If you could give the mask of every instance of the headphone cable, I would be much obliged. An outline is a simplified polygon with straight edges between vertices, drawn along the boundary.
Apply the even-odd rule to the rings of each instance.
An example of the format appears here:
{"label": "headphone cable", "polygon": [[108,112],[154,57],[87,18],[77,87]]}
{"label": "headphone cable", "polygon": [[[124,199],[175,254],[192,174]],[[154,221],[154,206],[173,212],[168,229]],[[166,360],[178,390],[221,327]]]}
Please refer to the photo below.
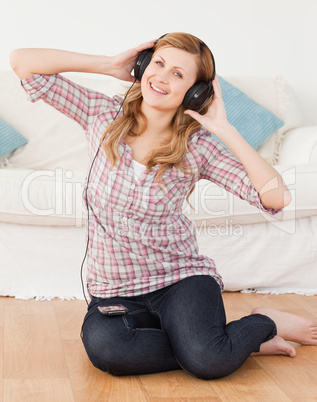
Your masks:
{"label": "headphone cable", "polygon": [[[81,266],[80,273],[81,282],[83,295],[86,302],[87,306],[89,305],[86,295],[85,290],[83,279],[83,267],[86,257],[88,249],[89,243],[89,205],[88,200],[87,193],[89,182],[90,177],[92,170],[93,165],[98,154],[101,146],[101,144],[99,144],[99,146],[92,163],[90,169],[87,180],[87,183],[85,193],[85,197],[87,208],[87,241],[85,253]],[[118,114],[119,114],[126,99],[130,91],[138,79],[136,77],[134,81],[126,93],[124,98],[121,104],[119,109],[116,114],[115,118],[113,120],[114,122],[117,118]]]}

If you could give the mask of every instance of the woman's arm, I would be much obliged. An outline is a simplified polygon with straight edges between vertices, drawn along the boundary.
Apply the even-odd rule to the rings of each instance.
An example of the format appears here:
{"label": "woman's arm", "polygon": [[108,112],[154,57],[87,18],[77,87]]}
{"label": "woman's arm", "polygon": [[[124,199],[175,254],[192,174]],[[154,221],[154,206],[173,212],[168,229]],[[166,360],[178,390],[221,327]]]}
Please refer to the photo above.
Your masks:
{"label": "woman's arm", "polygon": [[131,74],[135,64],[136,58],[139,52],[154,45],[154,41],[150,41],[112,57],[100,55],[91,55],[62,50],[53,49],[33,48],[16,49],[10,53],[10,63],[12,68],[21,80],[29,77],[35,74],[54,74],[64,72],[82,72],[102,74],[112,76],[121,80],[133,82],[134,78]]}
{"label": "woman's arm", "polygon": [[27,48],[23,49],[16,49],[10,53],[10,65],[21,80],[35,74],[53,74],[70,71],[79,72],[102,73],[111,75],[111,58],[104,56],[97,56],[84,54],[61,50],[33,48]]}
{"label": "woman's arm", "polygon": [[210,107],[205,115],[201,115],[196,112],[188,110],[184,112],[190,115],[198,121],[204,127],[219,138],[242,163],[253,185],[260,195],[261,202],[266,208],[281,209],[290,204],[292,197],[288,189],[279,173],[268,163],[262,158],[260,154],[251,147],[238,132],[235,127],[230,124],[227,119],[224,104],[221,95],[221,91],[217,76],[213,82],[214,92],[214,97]]}
{"label": "woman's arm", "polygon": [[253,185],[259,193],[262,204],[267,208],[282,209],[290,203],[292,198],[290,192],[279,173],[267,162],[262,157],[259,153],[252,148],[232,125],[228,124],[228,126],[224,128],[221,139],[225,144],[244,166]]}

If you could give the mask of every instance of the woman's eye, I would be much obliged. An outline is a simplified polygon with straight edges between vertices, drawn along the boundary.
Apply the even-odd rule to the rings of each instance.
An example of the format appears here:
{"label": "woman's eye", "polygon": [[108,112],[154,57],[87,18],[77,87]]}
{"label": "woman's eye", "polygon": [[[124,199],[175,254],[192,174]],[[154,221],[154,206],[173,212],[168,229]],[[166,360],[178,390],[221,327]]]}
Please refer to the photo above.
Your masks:
{"label": "woman's eye", "polygon": [[[164,67],[164,65],[162,61],[158,60],[154,62],[156,63],[154,64],[156,64],[161,67]],[[182,74],[178,72],[174,72],[174,75],[180,78],[182,78]]]}

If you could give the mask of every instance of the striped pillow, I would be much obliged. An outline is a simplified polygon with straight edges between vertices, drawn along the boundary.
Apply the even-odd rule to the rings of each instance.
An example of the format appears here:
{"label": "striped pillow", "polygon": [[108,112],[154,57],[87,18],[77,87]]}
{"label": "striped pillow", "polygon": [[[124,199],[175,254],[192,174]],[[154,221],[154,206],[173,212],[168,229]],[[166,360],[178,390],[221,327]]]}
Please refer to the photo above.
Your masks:
{"label": "striped pillow", "polygon": [[221,88],[222,96],[224,102],[228,120],[239,132],[242,136],[255,150],[278,129],[284,125],[284,122],[276,116],[273,113],[250,98],[244,93],[221,77],[218,76],[219,83]]}
{"label": "striped pillow", "polygon": [[0,117],[0,157],[9,153],[20,147],[28,142],[28,140],[21,135],[18,131],[2,119]]}

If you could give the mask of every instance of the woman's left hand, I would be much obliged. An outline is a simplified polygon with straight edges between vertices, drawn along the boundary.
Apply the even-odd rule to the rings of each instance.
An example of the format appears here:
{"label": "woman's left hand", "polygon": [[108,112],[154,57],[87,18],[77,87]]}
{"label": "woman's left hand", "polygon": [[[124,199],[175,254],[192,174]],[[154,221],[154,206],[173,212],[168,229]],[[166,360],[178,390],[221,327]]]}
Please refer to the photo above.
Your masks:
{"label": "woman's left hand", "polygon": [[214,91],[213,98],[210,106],[206,114],[202,115],[195,111],[187,109],[184,113],[189,115],[199,122],[202,126],[212,133],[216,135],[220,140],[222,135],[222,134],[227,128],[230,125],[227,119],[226,112],[223,100],[222,101],[221,90],[217,75],[216,76],[212,83]]}

